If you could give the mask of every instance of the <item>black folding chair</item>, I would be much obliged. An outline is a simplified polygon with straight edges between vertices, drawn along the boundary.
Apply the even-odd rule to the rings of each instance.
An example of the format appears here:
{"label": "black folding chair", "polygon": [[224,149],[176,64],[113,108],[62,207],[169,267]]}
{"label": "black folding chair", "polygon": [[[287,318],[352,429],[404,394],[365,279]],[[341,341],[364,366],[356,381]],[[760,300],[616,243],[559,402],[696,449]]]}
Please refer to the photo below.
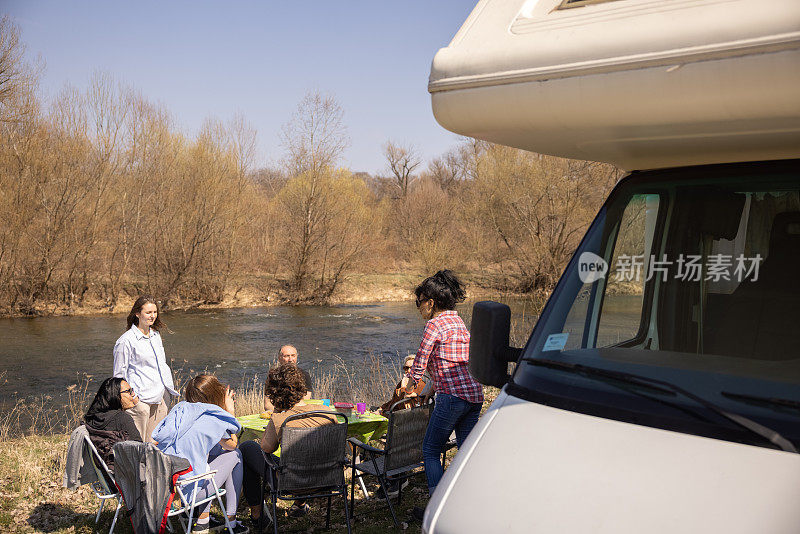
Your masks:
{"label": "black folding chair", "polygon": [[[277,518],[277,500],[295,500],[327,497],[326,529],[330,527],[331,497],[342,495],[348,532],[351,532],[350,517],[347,500],[347,489],[343,470],[347,465],[347,417],[342,413],[318,410],[291,416],[287,418],[281,426],[280,458],[263,452],[268,471],[263,483],[261,496],[263,501],[265,485],[269,484],[274,534],[278,533]],[[319,416],[336,417],[338,422],[310,428],[292,427],[287,424],[300,419]]]}
{"label": "black folding chair", "polygon": [[[410,408],[394,411],[397,406],[415,400],[414,397],[400,400],[391,406],[388,416],[388,430],[385,447],[380,450],[351,437],[348,441],[353,446],[351,488],[351,515],[354,515],[354,505],[355,479],[362,474],[375,476],[378,480],[395,525],[399,529],[399,524],[391,502],[387,482],[392,481],[398,482],[398,504],[402,498],[402,482],[414,474],[414,469],[424,466],[422,450],[422,444],[433,407],[432,401]],[[357,463],[355,459],[361,455],[357,451],[365,452],[366,460]]]}

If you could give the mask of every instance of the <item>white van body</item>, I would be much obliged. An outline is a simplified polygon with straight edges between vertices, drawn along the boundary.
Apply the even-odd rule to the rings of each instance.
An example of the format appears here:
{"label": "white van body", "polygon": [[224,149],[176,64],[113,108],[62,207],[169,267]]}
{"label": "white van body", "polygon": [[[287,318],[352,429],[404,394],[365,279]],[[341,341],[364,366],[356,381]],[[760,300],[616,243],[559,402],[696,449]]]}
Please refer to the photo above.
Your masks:
{"label": "white van body", "polygon": [[[800,160],[800,116],[800,2],[793,0],[481,0],[448,47],[436,53],[429,83],[435,117],[445,128],[463,135],[545,154],[611,163],[633,172],[610,196],[553,293],[507,384],[456,455],[427,506],[422,530],[430,534],[479,532],[706,533],[796,533],[800,531],[800,339],[797,329],[800,279],[787,270],[797,256],[800,230]],[[611,264],[626,253],[623,221],[631,212],[643,235],[629,239],[648,257],[695,251],[705,262],[725,251],[758,256],[764,277],[732,281],[706,279],[706,266],[697,280],[648,279],[623,298],[610,291],[611,277],[583,284],[576,274],[586,252]],[[624,321],[641,314],[629,337],[615,330],[616,342],[609,342],[604,317]],[[614,307],[627,298],[627,314],[614,315]]]}
{"label": "white van body", "polygon": [[[424,531],[431,533],[468,533],[473,532],[536,533],[540,532],[613,534],[626,533],[797,533],[800,522],[797,499],[800,494],[800,455],[726,442],[620,422],[552,408],[501,394],[478,424],[446,472],[426,510]],[[575,438],[591,435],[591,444]]]}
{"label": "white van body", "polygon": [[457,133],[523,149],[577,159],[609,162],[627,170],[739,161],[797,158],[800,134],[800,3],[795,0],[618,0],[560,9],[561,0],[481,0],[448,47],[440,50],[433,60],[429,84],[435,117],[442,126]]}

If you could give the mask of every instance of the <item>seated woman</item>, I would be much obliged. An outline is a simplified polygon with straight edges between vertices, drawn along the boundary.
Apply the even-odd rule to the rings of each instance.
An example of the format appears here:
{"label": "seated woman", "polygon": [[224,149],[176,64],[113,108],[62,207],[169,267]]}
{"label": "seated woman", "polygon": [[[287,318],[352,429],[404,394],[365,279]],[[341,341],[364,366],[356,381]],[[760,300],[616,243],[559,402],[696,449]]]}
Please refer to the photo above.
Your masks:
{"label": "seated woman", "polygon": [[[261,492],[262,479],[266,473],[267,467],[261,452],[272,453],[278,449],[282,435],[281,426],[288,417],[306,412],[321,410],[328,411],[336,411],[331,407],[320,405],[307,405],[304,401],[306,386],[302,373],[296,365],[287,363],[271,369],[268,374],[265,390],[275,410],[265,430],[260,443],[248,441],[239,444],[244,460],[244,494],[251,511],[252,521],[259,521],[262,513]],[[314,416],[288,422],[289,426],[311,428],[334,422],[336,417]],[[304,514],[308,508],[304,503],[296,500],[289,514],[295,516]]]}
{"label": "seated woman", "polygon": [[[189,381],[184,390],[185,401],[177,403],[153,431],[153,438],[163,452],[188,459],[194,471],[181,476],[184,478],[217,470],[214,479],[218,488],[225,488],[226,512],[236,534],[247,532],[247,528],[235,519],[239,499],[243,473],[241,453],[237,449],[237,433],[241,428],[234,416],[234,404],[233,391],[212,375],[200,374]],[[206,532],[221,525],[210,525],[209,510],[212,502],[208,502],[201,511],[192,532]],[[198,487],[197,499],[201,500],[214,493],[213,485],[204,480]]]}
{"label": "seated woman", "polygon": [[[401,381],[397,384],[391,399],[378,408],[378,412],[386,416],[391,408],[396,402],[408,397],[419,397],[415,400],[398,406],[398,409],[421,405],[425,397],[430,397],[433,393],[433,387],[432,383],[427,377],[423,377],[416,384],[411,392],[407,392],[402,386]],[[411,368],[416,355],[414,354],[408,354],[404,360],[402,368],[402,376],[409,372]]]}
{"label": "seated woman", "polygon": [[139,401],[138,396],[123,378],[114,377],[103,380],[83,420],[91,441],[111,472],[114,470],[113,445],[122,441],[143,441],[135,425],[133,419],[125,410],[134,407]]}

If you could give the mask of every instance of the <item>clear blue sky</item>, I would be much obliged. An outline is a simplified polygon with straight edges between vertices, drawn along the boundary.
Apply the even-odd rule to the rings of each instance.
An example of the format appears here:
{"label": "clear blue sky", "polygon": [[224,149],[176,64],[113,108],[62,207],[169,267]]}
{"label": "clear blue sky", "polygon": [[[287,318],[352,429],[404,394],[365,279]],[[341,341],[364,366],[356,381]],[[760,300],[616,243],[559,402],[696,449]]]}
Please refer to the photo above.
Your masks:
{"label": "clear blue sky", "polygon": [[447,45],[478,0],[329,1],[294,0],[249,2],[159,1],[0,0],[0,13],[10,14],[20,27],[30,58],[40,54],[47,64],[41,84],[46,94],[53,95],[67,82],[83,89],[94,70],[104,70],[139,89],[149,99],[167,106],[184,132],[194,136],[206,116],[228,119],[240,110],[258,130],[259,165],[276,162],[282,155],[279,139],[280,126],[288,120],[302,96],[311,89],[333,94],[343,108],[351,142],[342,163],[355,171],[381,172],[385,169],[381,146],[387,139],[414,144],[426,161],[456,144],[458,138],[438,125],[432,115],[427,85],[431,59],[439,48]]}

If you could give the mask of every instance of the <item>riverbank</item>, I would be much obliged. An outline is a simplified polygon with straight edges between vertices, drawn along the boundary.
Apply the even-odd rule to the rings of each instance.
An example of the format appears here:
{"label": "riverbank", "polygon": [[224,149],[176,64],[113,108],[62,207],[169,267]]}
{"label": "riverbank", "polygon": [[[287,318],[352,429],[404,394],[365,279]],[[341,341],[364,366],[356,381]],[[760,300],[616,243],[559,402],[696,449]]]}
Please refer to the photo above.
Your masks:
{"label": "riverbank", "polygon": [[[200,301],[172,301],[164,310],[221,309],[280,306],[298,304],[323,304],[296,301],[288,288],[288,281],[278,276],[258,274],[231,281],[230,287],[218,302]],[[425,276],[417,274],[401,273],[367,274],[358,273],[348,276],[325,305],[360,304],[364,303],[410,301],[414,300],[413,289]],[[28,314],[0,314],[0,318],[111,315],[125,314],[129,311],[137,295],[136,284],[131,284],[114,305],[110,306],[95,288],[90,287],[81,302],[76,301],[71,305],[60,302],[46,302],[38,305]],[[521,293],[508,290],[498,277],[485,274],[468,273],[460,275],[467,287],[468,299],[487,299],[537,297],[529,293]]]}

